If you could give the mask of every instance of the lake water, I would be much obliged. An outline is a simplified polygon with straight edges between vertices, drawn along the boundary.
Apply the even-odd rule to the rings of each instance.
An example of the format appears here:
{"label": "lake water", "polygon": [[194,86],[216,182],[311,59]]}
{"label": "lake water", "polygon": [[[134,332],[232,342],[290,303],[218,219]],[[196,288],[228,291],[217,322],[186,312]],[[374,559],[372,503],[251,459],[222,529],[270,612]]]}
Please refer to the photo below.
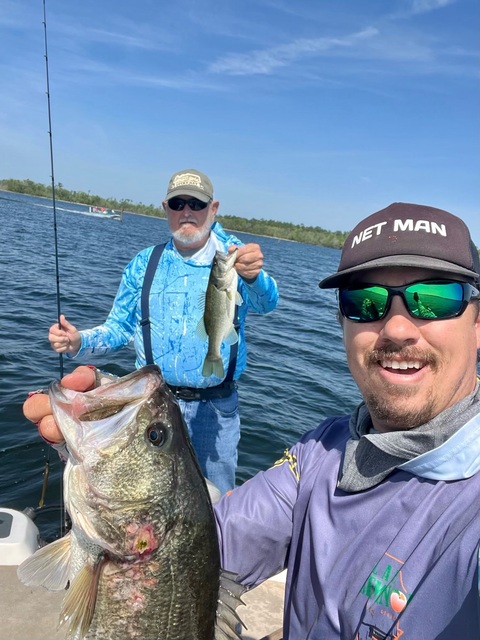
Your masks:
{"label": "lake water", "polygon": [[[361,398],[348,372],[336,312],[335,292],[319,290],[320,278],[336,270],[340,254],[338,250],[239,233],[241,241],[260,243],[265,257],[265,269],[278,281],[280,303],[275,311],[265,316],[250,314],[247,319],[248,368],[240,380],[239,390],[242,431],[239,453],[238,483],[242,483],[257,471],[268,467],[302,434],[328,416],[349,413]],[[46,387],[51,380],[59,377],[59,356],[51,350],[47,338],[48,328],[57,318],[54,231],[53,209],[49,200],[0,192],[1,283],[0,308],[0,506],[20,509],[37,507],[41,493],[45,461],[50,460],[50,474],[44,508],[38,512],[37,523],[44,538],[51,539],[59,534],[62,465],[54,452],[43,443],[34,426],[23,418],[22,405],[29,390]],[[140,249],[168,240],[170,231],[165,220],[124,213],[123,222],[81,215],[88,210],[85,206],[57,202],[56,210],[61,299],[61,310],[79,329],[91,327],[104,321],[109,311],[125,266]],[[116,374],[125,374],[134,368],[134,350],[130,348],[91,360],[91,364]],[[65,374],[77,365],[64,360]]]}

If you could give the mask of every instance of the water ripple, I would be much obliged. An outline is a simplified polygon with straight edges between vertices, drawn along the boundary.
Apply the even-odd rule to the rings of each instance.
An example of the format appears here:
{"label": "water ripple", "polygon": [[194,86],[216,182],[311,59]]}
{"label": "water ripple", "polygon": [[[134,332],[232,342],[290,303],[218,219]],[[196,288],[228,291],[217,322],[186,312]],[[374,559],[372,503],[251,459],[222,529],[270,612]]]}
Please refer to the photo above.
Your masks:
{"label": "water ripple", "polygon": [[[273,463],[303,432],[315,426],[325,417],[350,411],[359,399],[358,392],[349,375],[336,316],[336,300],[333,292],[320,290],[317,282],[337,268],[339,251],[241,233],[237,235],[245,242],[259,242],[265,257],[265,268],[276,278],[280,292],[279,308],[266,316],[250,314],[247,322],[248,368],[241,380],[239,389],[242,425],[238,474],[240,482]],[[61,465],[39,438],[34,427],[23,418],[22,405],[29,390],[45,387],[59,373],[59,356],[50,349],[47,339],[48,328],[56,319],[56,288],[52,212],[47,200],[25,197],[21,203],[0,199],[0,223],[2,230],[2,294],[0,298],[0,313],[2,332],[0,403],[0,504],[21,509],[37,504],[41,490],[45,461],[49,456],[51,469],[46,506],[60,503]],[[84,216],[66,211],[69,207],[65,203],[57,213],[61,301],[62,310],[79,327],[88,327],[104,321],[114,298],[123,267],[140,250],[155,243],[165,242],[169,237],[167,221],[125,214],[123,223]],[[129,348],[105,358],[96,358],[95,365],[119,375],[134,369],[134,351]],[[43,535],[52,535],[58,528],[58,514],[47,509],[42,520]],[[73,370],[75,364],[65,360],[65,371]]]}

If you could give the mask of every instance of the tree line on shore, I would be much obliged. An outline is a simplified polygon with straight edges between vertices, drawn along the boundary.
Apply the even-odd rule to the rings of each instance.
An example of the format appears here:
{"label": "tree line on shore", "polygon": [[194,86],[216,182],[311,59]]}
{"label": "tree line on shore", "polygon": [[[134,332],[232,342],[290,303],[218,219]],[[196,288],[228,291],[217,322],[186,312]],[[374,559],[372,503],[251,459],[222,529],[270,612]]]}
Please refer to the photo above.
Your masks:
{"label": "tree line on shore", "polygon": [[[230,215],[218,215],[217,220],[226,228],[233,231],[242,232],[295,241],[308,244],[319,245],[332,248],[341,249],[348,234],[340,231],[329,231],[317,226],[308,226],[274,220],[256,219],[251,219]],[[106,198],[82,191],[67,190],[61,182],[55,185],[55,199],[73,203],[101,207],[162,218],[166,218],[166,213],[162,207],[156,207],[152,204],[135,203],[129,199]],[[52,187],[26,179],[22,180],[14,179],[0,179],[0,189],[11,192],[40,197],[52,198]]]}

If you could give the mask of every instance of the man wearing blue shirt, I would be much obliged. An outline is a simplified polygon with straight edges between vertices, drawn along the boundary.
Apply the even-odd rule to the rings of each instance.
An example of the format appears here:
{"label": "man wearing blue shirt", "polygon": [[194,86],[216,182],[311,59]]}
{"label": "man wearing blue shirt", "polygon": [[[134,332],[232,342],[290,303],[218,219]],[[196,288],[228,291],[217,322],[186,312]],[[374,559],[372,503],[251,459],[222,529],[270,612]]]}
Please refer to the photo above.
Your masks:
{"label": "man wearing blue shirt", "polygon": [[[259,245],[254,243],[242,244],[238,238],[225,232],[215,219],[220,201],[215,200],[212,183],[206,175],[194,168],[176,172],[171,178],[163,204],[173,236],[162,251],[150,285],[149,302],[149,332],[153,360],[160,368],[165,380],[175,394],[180,405],[203,473],[223,493],[234,487],[240,426],[236,382],[246,367],[245,322],[248,310],[263,314],[273,310],[279,301],[276,282],[263,269],[263,256]],[[112,308],[104,324],[81,332],[62,315],[60,329],[57,323],[50,328],[49,340],[54,350],[73,358],[104,354],[120,349],[133,341],[136,353],[136,368],[144,366],[147,362],[142,324],[142,290],[148,263],[155,247],[151,246],[137,254],[126,267]],[[215,251],[229,252],[236,249],[237,253],[234,267],[238,274],[238,289],[243,303],[239,305],[237,321],[238,343],[234,347],[224,342],[220,348],[226,378],[201,375],[208,344],[195,331],[204,312],[199,302],[206,291]]]}

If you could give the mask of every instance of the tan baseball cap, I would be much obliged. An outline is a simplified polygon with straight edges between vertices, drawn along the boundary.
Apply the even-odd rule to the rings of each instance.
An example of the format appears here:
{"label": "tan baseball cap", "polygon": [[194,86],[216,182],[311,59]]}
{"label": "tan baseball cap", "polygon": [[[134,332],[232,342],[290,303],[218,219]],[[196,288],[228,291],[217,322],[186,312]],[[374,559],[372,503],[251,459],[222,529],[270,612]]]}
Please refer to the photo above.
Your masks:
{"label": "tan baseball cap", "polygon": [[206,203],[213,199],[213,186],[209,178],[203,173],[194,169],[186,169],[173,174],[169,182],[166,197],[166,201],[176,196],[186,195],[194,197]]}

